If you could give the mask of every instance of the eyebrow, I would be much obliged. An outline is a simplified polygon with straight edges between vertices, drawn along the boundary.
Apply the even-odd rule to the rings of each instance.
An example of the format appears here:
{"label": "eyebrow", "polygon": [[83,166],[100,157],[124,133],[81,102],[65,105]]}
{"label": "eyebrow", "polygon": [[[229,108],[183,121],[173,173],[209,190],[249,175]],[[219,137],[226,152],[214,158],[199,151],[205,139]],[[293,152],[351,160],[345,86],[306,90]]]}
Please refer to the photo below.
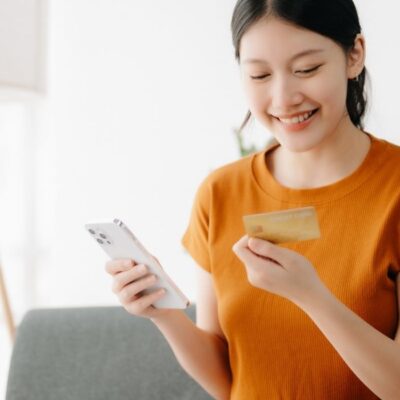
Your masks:
{"label": "eyebrow", "polygon": [[[324,52],[324,50],[322,49],[310,49],[301,52],[291,57],[289,61],[292,61],[301,57],[305,57],[304,56],[316,53]],[[266,60],[254,58],[250,58],[243,61],[243,64],[256,63],[268,64],[268,62]]]}

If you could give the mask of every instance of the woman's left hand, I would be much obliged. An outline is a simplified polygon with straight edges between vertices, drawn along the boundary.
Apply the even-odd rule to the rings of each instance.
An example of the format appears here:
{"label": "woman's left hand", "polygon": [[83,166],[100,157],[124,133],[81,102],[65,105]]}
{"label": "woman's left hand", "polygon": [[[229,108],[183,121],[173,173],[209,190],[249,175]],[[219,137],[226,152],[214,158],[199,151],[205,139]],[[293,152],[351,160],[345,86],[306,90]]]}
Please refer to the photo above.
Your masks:
{"label": "woman's left hand", "polygon": [[244,264],[249,282],[254,286],[272,293],[285,297],[300,306],[304,303],[311,301],[316,294],[323,289],[327,289],[320,279],[315,269],[309,260],[300,254],[290,249],[284,248],[262,239],[250,238],[247,234],[233,245],[232,250]]}

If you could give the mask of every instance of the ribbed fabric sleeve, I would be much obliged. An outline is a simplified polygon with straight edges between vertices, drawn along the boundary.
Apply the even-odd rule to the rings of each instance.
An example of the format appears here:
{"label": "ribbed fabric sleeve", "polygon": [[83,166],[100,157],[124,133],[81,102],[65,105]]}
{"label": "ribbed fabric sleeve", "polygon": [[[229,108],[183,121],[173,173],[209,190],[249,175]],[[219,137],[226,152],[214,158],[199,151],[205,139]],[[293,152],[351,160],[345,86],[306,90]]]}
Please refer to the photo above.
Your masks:
{"label": "ribbed fabric sleeve", "polygon": [[208,241],[209,233],[209,211],[210,201],[208,183],[208,179],[205,179],[201,184],[197,190],[191,211],[190,219],[188,227],[181,240],[182,245],[186,248],[199,266],[209,272],[211,272]]}

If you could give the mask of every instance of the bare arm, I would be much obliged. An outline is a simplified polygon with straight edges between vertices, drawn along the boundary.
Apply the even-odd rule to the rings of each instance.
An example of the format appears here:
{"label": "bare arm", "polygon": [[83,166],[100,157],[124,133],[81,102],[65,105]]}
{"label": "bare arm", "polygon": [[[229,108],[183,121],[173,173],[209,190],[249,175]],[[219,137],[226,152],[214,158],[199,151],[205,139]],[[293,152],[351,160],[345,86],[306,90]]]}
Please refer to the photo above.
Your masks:
{"label": "bare arm", "polygon": [[182,311],[172,310],[167,314],[160,315],[151,319],[165,337],[182,368],[194,379],[211,395],[216,399],[230,399],[231,379],[227,345],[218,322],[215,294],[210,274],[199,268],[197,273],[198,293],[196,304],[196,310],[197,316],[195,325]]}
{"label": "bare arm", "polygon": [[153,308],[152,304],[164,295],[160,289],[145,295],[141,294],[144,289],[150,288],[156,281],[155,276],[149,273],[147,267],[129,259],[109,260],[106,264],[106,270],[113,278],[112,290],[118,297],[121,303],[129,313],[152,320],[167,340],[178,361],[188,374],[194,378],[203,388],[215,398],[219,400],[229,399],[230,395],[231,379],[228,354],[226,341],[220,327],[217,314],[217,304],[212,281],[210,274],[198,267],[197,275],[198,288],[197,313],[197,327],[185,313],[180,310]]}
{"label": "bare arm", "polygon": [[[329,291],[325,291],[308,303],[300,305],[335,348],[346,363],[364,384],[372,391],[383,400],[393,400],[400,399],[400,339],[398,330],[395,341],[389,338],[370,325],[342,303],[333,295]],[[398,287],[400,290],[400,274],[398,280]]]}

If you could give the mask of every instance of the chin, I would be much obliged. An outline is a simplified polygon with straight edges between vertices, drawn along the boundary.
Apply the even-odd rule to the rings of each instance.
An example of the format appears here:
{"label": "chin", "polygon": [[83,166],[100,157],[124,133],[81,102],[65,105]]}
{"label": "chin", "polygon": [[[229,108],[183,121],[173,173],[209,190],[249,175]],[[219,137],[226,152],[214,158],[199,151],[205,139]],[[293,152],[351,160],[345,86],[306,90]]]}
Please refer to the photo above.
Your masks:
{"label": "chin", "polygon": [[296,153],[300,153],[309,151],[313,149],[318,146],[320,140],[312,140],[312,138],[308,137],[307,138],[298,136],[299,137],[282,137],[282,135],[276,135],[276,139],[281,145],[283,147],[289,151]]}

